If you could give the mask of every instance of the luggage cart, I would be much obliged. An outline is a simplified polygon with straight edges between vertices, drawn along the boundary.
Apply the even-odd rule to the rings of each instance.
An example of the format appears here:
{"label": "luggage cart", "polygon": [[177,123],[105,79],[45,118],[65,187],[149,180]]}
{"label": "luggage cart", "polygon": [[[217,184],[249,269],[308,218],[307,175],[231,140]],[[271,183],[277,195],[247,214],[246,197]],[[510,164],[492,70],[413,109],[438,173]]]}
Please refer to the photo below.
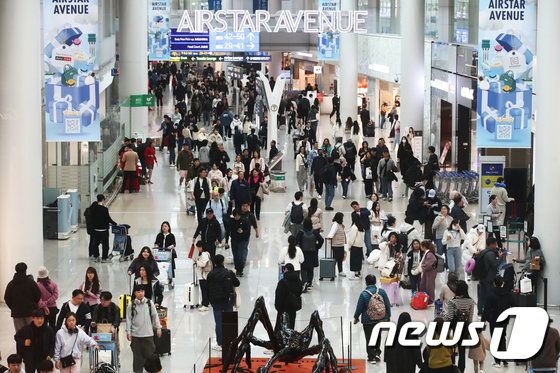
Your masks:
{"label": "luggage cart", "polygon": [[131,243],[131,239],[128,233],[130,226],[126,224],[122,225],[117,225],[119,226],[112,225],[111,230],[114,236],[112,252],[109,255],[109,259],[119,256],[119,261],[132,260],[134,252]]}
{"label": "luggage cart", "polygon": [[[100,361],[99,355],[99,351],[93,348],[89,349],[90,368],[90,372],[95,373],[118,373],[118,369],[121,367],[118,361],[118,354],[117,345],[116,341],[111,340],[111,334],[108,334],[109,337],[104,336],[104,334],[92,334],[92,336],[96,341],[101,351],[111,351],[111,361]],[[105,340],[108,338],[110,340]]]}
{"label": "luggage cart", "polygon": [[[163,286],[168,285],[168,289],[171,290],[174,288],[173,278],[172,263],[172,250],[163,249],[165,250],[159,250],[154,248],[152,251],[155,260],[160,268],[160,276],[159,274],[158,279]],[[161,272],[161,268],[167,269],[167,271],[163,273]],[[165,263],[166,265],[160,266],[160,263]],[[166,275],[166,278],[163,277]]]}

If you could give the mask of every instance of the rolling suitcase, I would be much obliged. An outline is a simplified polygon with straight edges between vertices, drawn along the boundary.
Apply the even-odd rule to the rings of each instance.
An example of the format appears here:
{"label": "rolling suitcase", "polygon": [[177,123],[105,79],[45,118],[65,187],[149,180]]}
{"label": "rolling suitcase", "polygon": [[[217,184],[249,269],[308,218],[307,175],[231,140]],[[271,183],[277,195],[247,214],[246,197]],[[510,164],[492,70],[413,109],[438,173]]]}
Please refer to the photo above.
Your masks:
{"label": "rolling suitcase", "polygon": [[193,282],[184,285],[184,308],[189,309],[196,308],[200,306],[200,289],[196,280],[195,264],[193,267]]}
{"label": "rolling suitcase", "polygon": [[331,279],[331,281],[334,281],[336,274],[336,260],[332,256],[332,251],[331,253],[331,257],[327,259],[327,248],[328,244],[326,242],[325,247],[325,257],[321,259],[319,264],[320,270],[319,278],[321,282],[324,279]]}
{"label": "rolling suitcase", "polygon": [[515,293],[515,298],[516,306],[519,307],[536,307],[537,305],[537,300],[536,293],[525,293],[517,292],[519,293]]}
{"label": "rolling suitcase", "polygon": [[126,319],[127,309],[130,304],[132,299],[131,296],[132,291],[131,286],[131,277],[129,274],[129,292],[126,294],[121,294],[119,297],[119,304],[121,320],[123,321]]}
{"label": "rolling suitcase", "polygon": [[162,327],[162,332],[161,337],[158,338],[157,335],[154,335],[154,339],[156,348],[156,352],[155,353],[160,356],[161,356],[165,354],[171,355],[171,334],[169,329],[163,328]]}

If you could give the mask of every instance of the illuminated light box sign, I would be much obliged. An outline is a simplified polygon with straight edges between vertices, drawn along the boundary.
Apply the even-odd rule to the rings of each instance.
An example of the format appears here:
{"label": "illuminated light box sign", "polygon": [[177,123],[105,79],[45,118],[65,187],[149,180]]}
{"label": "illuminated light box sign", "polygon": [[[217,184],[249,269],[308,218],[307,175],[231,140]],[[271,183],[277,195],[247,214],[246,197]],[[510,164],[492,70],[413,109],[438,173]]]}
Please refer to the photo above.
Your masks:
{"label": "illuminated light box sign", "polygon": [[184,33],[178,32],[176,28],[171,28],[171,34],[170,39],[171,51],[210,51],[210,37],[208,32],[196,33]]}
{"label": "illuminated light box sign", "polygon": [[242,32],[215,32],[210,35],[210,44],[209,42],[210,51],[217,52],[254,52],[259,51],[260,43],[259,33],[246,30]]}
{"label": "illuminated light box sign", "polygon": [[247,30],[253,32],[287,32],[291,33],[299,32],[301,27],[305,33],[339,32],[344,33],[367,33],[366,20],[369,11],[334,11],[302,10],[293,13],[287,9],[277,12],[275,23],[271,22],[271,14],[264,10],[258,10],[253,13],[246,10],[219,10],[215,12],[207,10],[197,10],[193,11],[185,11],[177,28],[178,32],[188,32],[199,33],[207,31],[214,32],[228,32],[228,23],[233,26],[231,32],[243,32]]}

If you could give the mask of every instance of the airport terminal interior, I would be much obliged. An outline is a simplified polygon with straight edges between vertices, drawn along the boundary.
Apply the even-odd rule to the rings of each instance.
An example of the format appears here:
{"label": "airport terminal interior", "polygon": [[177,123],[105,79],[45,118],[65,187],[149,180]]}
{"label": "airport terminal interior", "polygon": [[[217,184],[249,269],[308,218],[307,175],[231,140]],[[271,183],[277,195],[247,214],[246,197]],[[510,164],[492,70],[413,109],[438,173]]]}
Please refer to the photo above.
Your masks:
{"label": "airport terminal interior", "polygon": [[[379,351],[368,351],[363,323],[414,321],[428,324],[436,318],[487,325],[478,338],[491,340],[497,315],[510,307],[535,307],[548,311],[551,328],[558,328],[560,297],[556,232],[560,214],[555,196],[560,188],[555,134],[559,48],[547,42],[557,26],[560,4],[555,0],[94,0],[85,1],[5,0],[0,2],[0,47],[5,57],[0,64],[0,155],[5,169],[0,191],[3,200],[0,223],[0,364],[17,373],[14,354],[23,355],[22,371],[38,368],[48,343],[35,335],[37,310],[82,311],[72,300],[76,289],[84,290],[87,302],[100,312],[102,291],[111,292],[113,303],[132,312],[145,304],[132,299],[141,287],[159,307],[155,317],[165,333],[142,340],[150,346],[133,350],[127,337],[130,317],[114,333],[83,327],[102,350],[79,344],[75,367],[59,367],[60,360],[73,349],[64,335],[73,336],[62,317],[54,328],[52,358],[61,372],[218,372],[236,335],[281,341],[280,328],[301,332],[315,326],[311,342],[283,341],[294,349],[320,345],[286,365],[280,356],[269,372],[323,372],[336,359],[339,372],[435,372],[492,372],[555,371],[560,338],[526,359],[495,360],[489,345],[454,349],[428,348],[423,334],[421,350],[386,347],[383,332]],[[281,350],[280,344],[251,343],[252,367],[236,371],[255,372]],[[145,247],[155,257],[153,286],[143,286],[138,266]],[[367,305],[372,295],[364,291],[371,274],[382,294],[383,316],[376,318]],[[201,257],[219,261],[221,254],[231,279],[216,283],[216,264],[194,270]],[[293,325],[276,325],[278,307],[294,308],[294,297],[302,300]],[[253,332],[254,313],[261,301],[268,312],[271,330],[261,312]],[[285,275],[287,258],[302,269],[294,276]],[[227,288],[229,302],[216,302],[215,289]],[[298,250],[294,260],[287,250],[293,233]],[[159,234],[166,224],[176,241],[170,249],[167,235]],[[45,277],[58,286],[58,295],[45,287]],[[30,286],[41,292],[41,299],[31,300]],[[217,339],[216,322],[223,317],[222,335]],[[305,209],[294,202],[302,191]],[[247,241],[244,229],[251,231],[244,259],[243,248]],[[506,335],[511,336],[515,323],[509,320]],[[107,207],[112,225],[108,225],[102,206]],[[211,255],[198,252],[197,241]],[[108,235],[108,253],[101,249]],[[85,275],[96,271],[96,282]],[[132,345],[140,340],[133,331]]]}

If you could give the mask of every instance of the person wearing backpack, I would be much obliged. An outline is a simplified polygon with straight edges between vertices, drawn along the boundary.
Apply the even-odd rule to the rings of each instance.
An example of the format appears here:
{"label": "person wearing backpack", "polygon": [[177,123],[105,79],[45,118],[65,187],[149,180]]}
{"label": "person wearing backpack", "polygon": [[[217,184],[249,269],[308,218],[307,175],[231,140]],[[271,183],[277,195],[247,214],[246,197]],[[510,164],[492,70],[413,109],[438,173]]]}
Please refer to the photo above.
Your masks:
{"label": "person wearing backpack", "polygon": [[473,299],[471,299],[468,293],[468,285],[464,280],[459,280],[456,287],[455,296],[448,301],[448,311],[442,315],[445,320],[455,323],[460,322],[464,323],[461,336],[457,345],[459,354],[459,360],[457,365],[461,372],[465,372],[465,348],[461,342],[466,336],[468,339],[468,325],[472,322],[474,311],[475,303]]}
{"label": "person wearing backpack", "polygon": [[303,285],[299,277],[299,274],[295,272],[293,264],[287,263],[284,269],[284,276],[278,283],[275,292],[275,307],[277,311],[277,316],[274,331],[278,331],[281,327],[283,319],[283,314],[286,313],[289,318],[288,325],[290,329],[294,329],[297,312],[302,309],[302,301],[301,297]]}
{"label": "person wearing backpack", "polygon": [[490,237],[486,241],[487,248],[474,258],[476,262],[473,272],[473,276],[479,279],[478,296],[478,300],[477,304],[478,310],[478,316],[482,316],[486,302],[486,299],[494,293],[493,283],[498,270],[499,261],[503,255],[503,253],[498,251],[496,238]]}
{"label": "person wearing backpack", "polygon": [[290,221],[289,230],[291,235],[296,236],[303,225],[303,221],[309,208],[306,205],[303,201],[303,192],[299,191],[294,194],[294,201],[289,203],[285,210],[285,215],[290,214]]}
{"label": "person wearing backpack", "polygon": [[391,313],[390,303],[387,295],[384,290],[376,288],[376,277],[370,274],[366,276],[365,281],[366,285],[366,289],[360,294],[354,315],[354,326],[361,320],[366,340],[367,359],[369,364],[375,364],[380,361],[381,350],[379,346],[380,344],[380,338],[378,338],[373,346],[369,345],[373,329],[378,322],[390,321]]}
{"label": "person wearing backpack", "polygon": [[449,273],[456,273],[459,278],[460,276],[460,270],[462,258],[461,245],[461,241],[466,239],[466,236],[463,230],[459,225],[458,221],[454,219],[449,226],[447,230],[444,234],[442,240],[442,244],[447,246],[447,253]]}
{"label": "person wearing backpack", "polygon": [[422,239],[420,232],[413,225],[414,221],[411,217],[406,217],[404,221],[399,228],[398,241],[402,248],[403,254],[406,254],[410,249],[413,241],[416,240],[421,241]]}
{"label": "person wearing backpack", "polygon": [[312,219],[308,218],[305,218],[302,227],[296,235],[296,244],[302,249],[304,256],[304,260],[301,266],[301,275],[304,286],[303,293],[307,292],[308,289],[313,287],[313,276],[314,268],[319,266],[318,254],[318,250],[323,246],[324,240],[321,236],[318,230],[313,229]]}
{"label": "person wearing backpack", "polygon": [[127,338],[131,343],[131,347],[133,354],[133,371],[136,373],[142,373],[144,363],[147,358],[155,353],[156,348],[154,340],[154,328],[159,339],[162,334],[162,329],[154,303],[145,297],[144,285],[135,284],[133,290],[135,298],[130,307],[127,308],[126,323],[126,330]]}

